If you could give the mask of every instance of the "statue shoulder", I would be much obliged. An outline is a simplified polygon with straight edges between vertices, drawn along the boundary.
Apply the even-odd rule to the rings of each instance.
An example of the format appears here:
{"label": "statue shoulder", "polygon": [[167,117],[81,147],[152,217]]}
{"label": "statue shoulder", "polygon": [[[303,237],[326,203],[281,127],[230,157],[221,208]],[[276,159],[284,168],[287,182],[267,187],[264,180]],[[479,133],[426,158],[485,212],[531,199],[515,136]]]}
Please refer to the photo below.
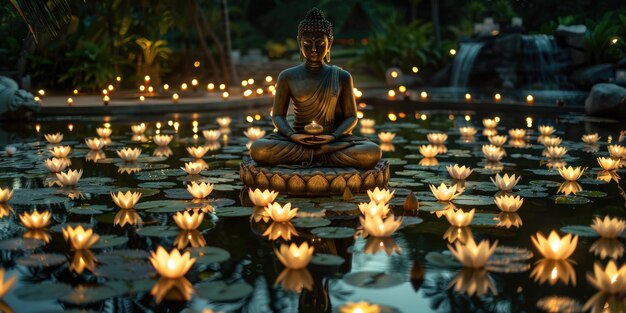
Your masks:
{"label": "statue shoulder", "polygon": [[339,67],[335,66],[335,67],[338,72],[338,76],[340,83],[352,83],[352,78],[351,74],[347,71]]}

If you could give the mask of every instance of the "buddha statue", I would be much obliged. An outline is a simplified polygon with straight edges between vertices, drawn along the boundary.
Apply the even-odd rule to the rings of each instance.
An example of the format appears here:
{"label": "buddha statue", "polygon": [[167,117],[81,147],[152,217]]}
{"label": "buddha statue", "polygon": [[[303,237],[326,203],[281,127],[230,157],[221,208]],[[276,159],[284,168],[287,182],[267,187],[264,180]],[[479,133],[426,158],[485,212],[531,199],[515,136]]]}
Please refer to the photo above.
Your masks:
{"label": "buddha statue", "polygon": [[[271,166],[284,165],[352,167],[360,169],[373,169],[381,159],[381,151],[378,145],[365,138],[354,136],[352,132],[358,122],[352,77],[348,72],[336,66],[328,65],[333,37],[331,24],[319,9],[313,7],[299,24],[297,37],[303,63],[283,71],[278,76],[272,112],[273,123],[277,131],[252,143],[249,156],[258,164]],[[288,123],[287,117],[290,101],[293,101],[293,111],[294,121],[293,126]]]}

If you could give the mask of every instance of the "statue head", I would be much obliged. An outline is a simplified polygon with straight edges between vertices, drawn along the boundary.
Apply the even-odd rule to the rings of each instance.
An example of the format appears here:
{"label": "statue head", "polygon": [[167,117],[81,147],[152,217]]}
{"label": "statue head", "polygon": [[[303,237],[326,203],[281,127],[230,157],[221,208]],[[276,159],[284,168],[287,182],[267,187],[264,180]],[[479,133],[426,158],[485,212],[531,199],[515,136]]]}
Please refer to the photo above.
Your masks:
{"label": "statue head", "polygon": [[309,10],[309,11],[304,19],[300,23],[298,29],[298,40],[301,54],[306,60],[314,62],[330,62],[330,49],[333,41],[332,26],[330,22],[326,20],[322,11],[316,8]]}

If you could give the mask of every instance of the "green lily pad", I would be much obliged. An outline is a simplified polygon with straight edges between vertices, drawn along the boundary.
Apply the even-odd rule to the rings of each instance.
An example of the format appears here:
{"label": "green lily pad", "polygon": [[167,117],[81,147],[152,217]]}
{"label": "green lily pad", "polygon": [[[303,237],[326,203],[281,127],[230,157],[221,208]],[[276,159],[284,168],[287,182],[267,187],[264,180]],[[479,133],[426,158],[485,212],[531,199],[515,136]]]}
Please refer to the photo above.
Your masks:
{"label": "green lily pad", "polygon": [[212,281],[200,283],[194,286],[195,293],[198,297],[217,302],[227,302],[239,300],[247,297],[252,293],[253,289],[249,284],[242,282],[229,283],[224,281]]}
{"label": "green lily pad", "polygon": [[36,239],[24,238],[14,238],[12,239],[8,239],[0,241],[0,250],[19,251],[29,250],[33,250],[41,247],[45,245],[44,241]]}
{"label": "green lily pad", "polygon": [[569,225],[561,228],[560,230],[563,232],[584,237],[599,237],[599,235],[594,229],[589,226],[585,225]]}
{"label": "green lily pad", "polygon": [[337,255],[325,254],[323,253],[319,253],[314,255],[311,261],[312,264],[323,266],[339,266],[344,263],[345,263],[345,259],[342,257]]}
{"label": "green lily pad", "polygon": [[453,203],[460,205],[476,206],[491,205],[494,203],[494,198],[489,196],[475,195],[461,195],[452,200]]}
{"label": "green lily pad", "polygon": [[75,288],[68,294],[64,296],[59,298],[60,301],[77,305],[98,302],[117,296],[118,292],[114,290],[107,286],[88,287],[80,286]]}
{"label": "green lily pad", "polygon": [[102,235],[99,239],[92,247],[92,249],[100,249],[114,247],[122,245],[128,242],[128,238],[114,235]]}
{"label": "green lily pad", "polygon": [[69,212],[74,214],[87,215],[96,215],[113,210],[113,208],[105,205],[79,205],[81,206],[76,206],[70,209]]}
{"label": "green lily pad", "polygon": [[250,216],[253,212],[251,208],[249,207],[221,207],[216,209],[216,213],[218,217],[241,217]]}
{"label": "green lily pad", "polygon": [[141,202],[135,205],[135,209],[140,210],[147,210],[153,213],[171,213],[185,210],[186,201],[176,200],[157,200],[153,201]]}
{"label": "green lily pad", "polygon": [[588,197],[593,198],[602,198],[607,196],[608,195],[604,192],[599,191],[583,190],[583,191],[578,192],[577,191],[576,196]]}
{"label": "green lily pad", "polygon": [[321,238],[330,239],[349,238],[354,236],[355,232],[354,228],[344,227],[321,227],[317,228],[311,229],[311,233]]}
{"label": "green lily pad", "polygon": [[381,289],[393,287],[401,284],[405,282],[404,275],[399,273],[391,273],[368,271],[362,272],[356,272],[350,273],[344,276],[343,281],[348,284],[356,287],[372,289]]}
{"label": "green lily pad", "polygon": [[226,250],[217,247],[213,247],[207,246],[208,247],[192,248],[189,250],[192,257],[196,258],[196,263],[201,264],[207,264],[224,262],[230,258],[230,253]]}
{"label": "green lily pad", "polygon": [[479,226],[495,226],[497,225],[499,221],[498,214],[492,213],[475,213],[474,217],[470,225]]}
{"label": "green lily pad", "polygon": [[456,269],[463,266],[454,258],[454,256],[447,251],[445,253],[433,251],[428,253],[427,253],[425,257],[425,261],[430,265],[440,268]]}
{"label": "green lily pad", "polygon": [[554,199],[556,204],[578,205],[580,205],[585,204],[593,202],[589,199],[584,197],[578,196],[555,196]]}
{"label": "green lily pad", "polygon": [[40,254],[33,254],[17,259],[16,262],[17,264],[28,267],[48,267],[61,265],[67,261],[67,257],[65,255],[49,253],[44,253]]}
{"label": "green lily pad", "polygon": [[172,237],[176,236],[180,231],[175,227],[164,225],[159,225],[157,226],[150,226],[141,228],[137,230],[137,234],[148,237],[156,237],[163,238]]}
{"label": "green lily pad", "polygon": [[155,181],[153,182],[145,182],[138,184],[138,187],[143,188],[153,188],[157,189],[166,188],[170,188],[176,186],[177,184],[173,182],[163,181]]}
{"label": "green lily pad", "polygon": [[42,282],[35,284],[26,284],[15,290],[11,292],[19,299],[23,301],[39,301],[56,300],[69,294],[72,292],[72,287],[68,284],[56,282]]}
{"label": "green lily pad", "polygon": [[52,226],[50,229],[51,232],[56,232],[61,233],[63,228],[70,227],[75,228],[79,226],[81,226],[86,229],[94,227],[93,226],[93,225],[86,223],[82,223],[68,222],[70,223],[59,224]]}
{"label": "green lily pad", "polygon": [[331,221],[327,219],[322,218],[310,217],[304,217],[302,218],[296,218],[291,221],[293,225],[297,228],[311,228],[322,227],[327,226],[331,224]]}
{"label": "green lily pad", "polygon": [[100,265],[94,270],[94,274],[99,277],[111,280],[134,281],[144,279],[146,279],[155,274],[155,271],[151,264],[147,262],[142,262],[137,261],[124,263],[121,267],[119,263]]}

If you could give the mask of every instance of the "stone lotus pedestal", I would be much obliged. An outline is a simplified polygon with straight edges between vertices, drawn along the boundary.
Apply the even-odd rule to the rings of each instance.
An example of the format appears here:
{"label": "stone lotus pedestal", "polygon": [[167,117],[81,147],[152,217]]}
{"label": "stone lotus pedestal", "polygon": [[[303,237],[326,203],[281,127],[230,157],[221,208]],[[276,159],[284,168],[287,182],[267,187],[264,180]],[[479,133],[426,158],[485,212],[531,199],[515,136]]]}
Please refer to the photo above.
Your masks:
{"label": "stone lotus pedestal", "polygon": [[243,183],[250,188],[268,189],[277,191],[284,194],[303,196],[322,196],[343,194],[347,187],[353,193],[361,193],[376,187],[387,188],[390,179],[389,164],[386,160],[381,160],[372,170],[362,170],[346,167],[316,167],[278,166],[274,167],[257,165],[251,158],[245,157],[240,166],[240,176]]}

